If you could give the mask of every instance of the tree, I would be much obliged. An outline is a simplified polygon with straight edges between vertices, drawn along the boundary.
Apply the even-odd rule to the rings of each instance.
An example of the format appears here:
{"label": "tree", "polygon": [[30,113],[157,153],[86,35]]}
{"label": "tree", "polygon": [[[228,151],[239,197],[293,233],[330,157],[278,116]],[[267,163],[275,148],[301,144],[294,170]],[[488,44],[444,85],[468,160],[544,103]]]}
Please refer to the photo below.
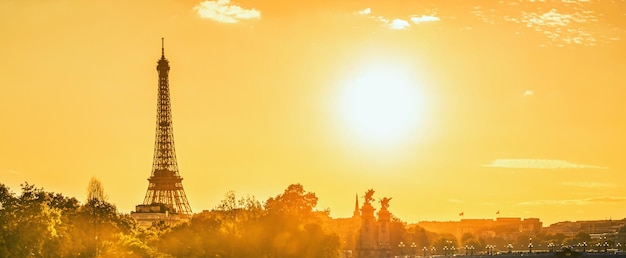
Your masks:
{"label": "tree", "polygon": [[92,177],[89,182],[87,189],[87,200],[88,202],[94,199],[102,201],[106,201],[108,198],[105,196],[104,189],[101,182],[97,178],[93,177]]}
{"label": "tree", "polygon": [[447,249],[449,253],[450,251],[448,250],[451,250],[453,246],[455,249],[459,246],[456,238],[454,235],[447,233],[443,233],[445,234],[440,234],[438,238],[434,240],[432,244],[440,254],[443,254]]}
{"label": "tree", "polygon": [[260,202],[250,195],[238,199],[234,191],[229,191],[213,210],[194,215],[189,224],[182,224],[169,228],[159,228],[160,236],[153,243],[159,250],[176,257],[262,257],[271,251],[263,245],[264,240],[262,233],[271,227],[262,223],[265,213]]}
{"label": "tree", "polygon": [[461,245],[463,245],[468,242],[475,239],[475,237],[473,233],[467,232],[463,234],[461,238]]}
{"label": "tree", "polygon": [[582,232],[577,233],[574,238],[574,242],[580,243],[587,242],[591,242],[591,237],[588,233],[584,232],[580,231]]}
{"label": "tree", "polygon": [[311,216],[313,209],[317,204],[318,199],[314,193],[310,192],[306,192],[301,184],[292,184],[285,190],[283,194],[268,199],[265,204],[265,208],[268,213],[281,216],[290,217],[295,217],[303,219]]}
{"label": "tree", "polygon": [[[248,196],[237,199],[236,195],[234,191],[230,191],[226,193],[224,200],[220,201],[214,212],[221,219],[221,230],[226,234],[229,241],[230,251],[230,255],[234,257],[242,256],[243,253],[255,253],[254,249],[258,249],[259,241],[257,238],[258,230],[254,230],[254,222],[258,220],[264,213],[260,202],[252,196]],[[237,245],[242,245],[246,247],[237,247]]]}
{"label": "tree", "polygon": [[338,236],[332,233],[325,232],[321,221],[324,216],[329,216],[325,212],[318,213],[313,212],[313,209],[316,205],[318,199],[314,193],[305,191],[302,185],[298,184],[292,184],[281,194],[268,199],[265,204],[266,214],[260,222],[262,232],[261,237],[263,241],[262,246],[266,252],[267,256],[276,257],[337,257],[340,245]]}
{"label": "tree", "polygon": [[93,198],[83,205],[74,213],[70,215],[71,227],[69,233],[72,240],[70,245],[64,249],[66,256],[79,253],[88,257],[94,257],[112,255],[116,252],[125,248],[124,244],[134,242],[126,238],[135,238],[136,228],[135,221],[128,215],[119,214],[115,205],[95,198]]}
{"label": "tree", "polygon": [[188,257],[254,257],[333,258],[338,257],[340,244],[338,235],[328,231],[326,221],[330,221],[327,212],[312,211],[318,202],[314,193],[306,192],[301,185],[291,185],[281,194],[269,199],[264,206],[252,196],[238,198],[233,191],[229,192],[214,210],[195,215],[190,222],[171,226],[154,226],[148,229],[138,228],[135,221],[128,215],[119,213],[114,205],[106,201],[101,183],[93,177],[88,186],[88,201],[81,206],[76,199],[45,191],[27,183],[22,186],[22,195],[15,195],[4,185],[0,183],[0,257]]}
{"label": "tree", "polygon": [[556,244],[561,244],[565,246],[574,246],[581,243],[586,242],[591,242],[591,238],[589,234],[586,233],[581,231],[574,236],[572,237],[567,237],[562,240],[562,243],[556,242]]}
{"label": "tree", "polygon": [[416,243],[417,246],[421,248],[430,246],[428,232],[423,228],[419,226],[413,226],[407,230],[408,237],[406,241],[406,243]]}
{"label": "tree", "polygon": [[401,253],[397,244],[403,242],[409,245],[412,243],[410,238],[410,234],[407,234],[406,227],[406,223],[396,217],[392,215],[389,224],[389,240],[391,245],[392,253]]}
{"label": "tree", "polygon": [[237,227],[261,216],[263,212],[263,209],[260,202],[252,196],[248,196],[237,199],[236,195],[234,191],[228,191],[225,195],[225,199],[221,200],[219,204],[215,207],[216,214],[220,214],[223,222],[231,225],[225,229],[226,231],[234,235],[239,235],[237,232]]}
{"label": "tree", "polygon": [[60,247],[64,241],[68,239],[67,233],[68,227],[62,221],[63,215],[74,211],[78,205],[76,199],[48,192],[27,183],[21,184],[22,194],[16,197],[5,185],[0,185],[0,202],[3,206],[0,210],[0,251],[1,257],[48,256],[59,256]]}

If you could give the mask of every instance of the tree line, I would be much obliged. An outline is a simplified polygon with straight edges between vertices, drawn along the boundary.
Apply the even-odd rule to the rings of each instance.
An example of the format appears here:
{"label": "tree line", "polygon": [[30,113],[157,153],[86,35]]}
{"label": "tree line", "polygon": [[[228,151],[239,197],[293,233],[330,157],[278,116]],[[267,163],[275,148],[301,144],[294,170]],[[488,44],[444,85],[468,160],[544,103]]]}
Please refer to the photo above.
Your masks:
{"label": "tree line", "polygon": [[149,228],[138,227],[134,219],[127,214],[120,213],[114,205],[106,201],[100,183],[91,181],[89,186],[87,203],[82,204],[75,198],[51,192],[27,183],[21,185],[21,194],[15,194],[5,185],[0,183],[0,257],[295,257],[338,257],[340,245],[338,236],[323,224],[314,210],[318,200],[314,193],[305,191],[301,184],[291,185],[282,193],[262,203],[249,195],[238,199],[233,191],[227,193],[214,210],[195,214],[190,222],[171,226],[156,224]]}
{"label": "tree line", "polygon": [[[118,211],[115,205],[109,203],[98,180],[92,180],[89,184],[86,203],[81,203],[75,198],[51,192],[27,183],[21,185],[21,194],[14,193],[5,185],[0,183],[0,257],[228,257],[335,258],[349,250],[355,250],[359,231],[358,221],[352,221],[351,233],[340,235],[337,220],[330,219],[328,210],[315,211],[318,199],[315,193],[306,191],[301,184],[290,184],[283,192],[262,202],[251,196],[238,197],[234,191],[229,191],[213,210],[194,214],[190,222],[174,225],[156,224],[148,228],[139,227],[133,218]],[[560,246],[588,243],[587,251],[595,247],[597,241],[584,232],[573,235],[539,233],[532,235],[518,234],[514,239],[478,232],[464,234],[460,237],[447,233],[434,233],[414,225],[409,226],[398,218],[393,216],[390,225],[390,241],[392,254],[436,255],[449,254],[471,254],[528,250],[528,245],[531,237],[535,250],[547,250],[549,244]],[[617,239],[603,240],[615,247],[615,241],[626,239],[626,228],[622,228]]]}

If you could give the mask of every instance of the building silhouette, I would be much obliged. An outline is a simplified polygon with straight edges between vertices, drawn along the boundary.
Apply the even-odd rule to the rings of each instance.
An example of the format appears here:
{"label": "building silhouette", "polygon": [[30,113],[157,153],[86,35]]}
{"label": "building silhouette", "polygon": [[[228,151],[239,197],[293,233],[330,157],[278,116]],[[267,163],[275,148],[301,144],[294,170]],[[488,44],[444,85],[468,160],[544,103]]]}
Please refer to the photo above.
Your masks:
{"label": "building silhouette", "polygon": [[568,221],[558,222],[550,225],[544,229],[544,232],[554,234],[561,233],[569,236],[577,234],[579,232],[584,232],[589,234],[593,239],[612,238],[618,235],[621,228],[626,226],[626,219],[614,220],[609,219],[607,220],[596,220],[574,221]]}
{"label": "building silhouette", "polygon": [[423,228],[428,231],[439,233],[448,233],[454,235],[458,240],[466,233],[471,233],[481,237],[492,237],[499,236],[506,240],[515,240],[520,234],[527,235],[537,235],[542,229],[542,222],[537,218],[513,218],[499,217],[494,220],[492,219],[462,219],[459,221],[422,221],[416,224],[410,225],[411,226],[418,226]]}
{"label": "building silhouette", "polygon": [[157,114],[155,143],[152,170],[146,194],[143,203],[136,206],[135,212],[131,212],[131,216],[137,220],[140,226],[149,226],[155,223],[171,224],[189,220],[192,214],[192,211],[182,185],[183,178],[179,174],[174,143],[169,82],[169,62],[164,55],[164,43],[162,38],[162,57],[157,61],[158,83]]}

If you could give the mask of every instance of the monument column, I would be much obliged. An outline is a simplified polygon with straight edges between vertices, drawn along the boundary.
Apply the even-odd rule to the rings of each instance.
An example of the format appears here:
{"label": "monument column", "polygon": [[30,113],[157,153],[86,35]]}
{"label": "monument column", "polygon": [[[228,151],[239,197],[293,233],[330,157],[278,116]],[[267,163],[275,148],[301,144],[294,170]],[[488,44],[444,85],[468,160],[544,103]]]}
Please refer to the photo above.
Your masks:
{"label": "monument column", "polygon": [[391,255],[390,236],[390,223],[391,215],[387,208],[389,207],[389,201],[392,199],[385,197],[380,201],[381,205],[381,209],[378,213],[378,245],[379,257],[388,257]]}
{"label": "monument column", "polygon": [[375,190],[371,189],[366,192],[364,199],[364,203],[361,209],[361,226],[360,228],[356,251],[356,257],[361,258],[373,258],[377,257],[377,240],[376,236],[377,234],[376,219],[374,215],[375,210],[371,204],[373,197],[374,191]]}

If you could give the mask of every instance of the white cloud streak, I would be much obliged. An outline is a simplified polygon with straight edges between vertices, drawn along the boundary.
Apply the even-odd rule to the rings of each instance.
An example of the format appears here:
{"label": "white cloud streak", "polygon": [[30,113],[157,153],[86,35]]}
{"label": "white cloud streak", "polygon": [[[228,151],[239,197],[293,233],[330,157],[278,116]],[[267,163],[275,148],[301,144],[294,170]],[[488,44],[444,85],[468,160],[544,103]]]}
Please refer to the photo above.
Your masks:
{"label": "white cloud streak", "polygon": [[389,22],[389,27],[392,29],[397,30],[401,30],[405,29],[410,26],[409,22],[405,20],[399,19],[393,19],[390,24]]}
{"label": "white cloud streak", "polygon": [[417,24],[419,23],[430,22],[440,21],[440,18],[439,18],[435,16],[427,15],[424,15],[420,16],[414,16],[410,18],[411,21]]}
{"label": "white cloud streak", "polygon": [[214,1],[205,1],[201,2],[192,9],[196,11],[199,16],[206,19],[210,19],[218,22],[225,23],[236,23],[244,19],[260,19],[261,14],[260,11],[253,9],[245,9],[239,6],[230,3],[230,0],[218,0]]}
{"label": "white cloud streak", "polygon": [[497,159],[488,164],[482,165],[486,167],[507,168],[534,169],[608,169],[607,167],[592,165],[580,164],[574,163],[567,161],[561,160],[539,159]]}
{"label": "white cloud streak", "polygon": [[395,30],[405,30],[411,26],[410,20],[414,24],[418,24],[428,22],[433,22],[440,21],[440,18],[433,15],[423,15],[419,16],[415,15],[411,16],[408,20],[399,18],[390,18],[382,16],[372,16],[372,10],[370,7],[354,12],[355,15],[368,17],[384,24],[385,24],[387,28]]}
{"label": "white cloud streak", "polygon": [[365,9],[357,11],[356,13],[359,15],[369,15],[371,12],[371,8],[365,8]]}

